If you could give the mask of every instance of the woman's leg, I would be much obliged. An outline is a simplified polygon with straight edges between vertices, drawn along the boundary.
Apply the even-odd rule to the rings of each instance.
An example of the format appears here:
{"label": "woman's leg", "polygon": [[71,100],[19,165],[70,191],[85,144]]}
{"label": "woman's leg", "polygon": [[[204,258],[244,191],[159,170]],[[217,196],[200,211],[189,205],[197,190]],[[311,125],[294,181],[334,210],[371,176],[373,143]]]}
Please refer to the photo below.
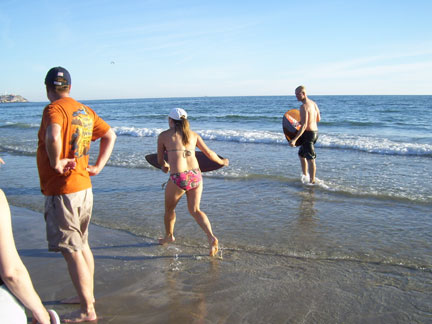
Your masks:
{"label": "woman's leg", "polygon": [[171,179],[170,179],[167,184],[165,192],[165,210],[164,219],[165,229],[166,233],[164,238],[159,239],[159,243],[162,244],[173,242],[175,239],[174,235],[173,235],[176,218],[175,207],[176,209],[177,204],[184,193],[184,190],[180,189],[177,185],[173,183]]}
{"label": "woman's leg", "polygon": [[201,185],[198,188],[190,190],[186,193],[187,197],[188,207],[190,213],[194,218],[199,225],[204,231],[207,235],[210,246],[210,256],[215,256],[218,251],[218,242],[217,238],[213,234],[210,222],[207,216],[204,212],[200,210],[200,202],[202,194],[203,188],[203,184],[201,181]]}

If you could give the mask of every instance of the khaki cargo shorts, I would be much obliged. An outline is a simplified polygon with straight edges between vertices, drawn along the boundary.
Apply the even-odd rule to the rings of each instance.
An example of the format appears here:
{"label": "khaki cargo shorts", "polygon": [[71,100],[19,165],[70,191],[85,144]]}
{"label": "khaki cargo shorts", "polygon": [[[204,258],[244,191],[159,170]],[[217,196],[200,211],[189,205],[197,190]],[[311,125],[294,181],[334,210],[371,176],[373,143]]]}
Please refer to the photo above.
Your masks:
{"label": "khaki cargo shorts", "polygon": [[79,192],[53,196],[47,196],[45,200],[45,211],[44,215],[46,223],[46,231],[49,251],[62,252],[73,252],[82,250],[88,243],[88,228],[92,214],[93,198],[92,188],[90,188]]}

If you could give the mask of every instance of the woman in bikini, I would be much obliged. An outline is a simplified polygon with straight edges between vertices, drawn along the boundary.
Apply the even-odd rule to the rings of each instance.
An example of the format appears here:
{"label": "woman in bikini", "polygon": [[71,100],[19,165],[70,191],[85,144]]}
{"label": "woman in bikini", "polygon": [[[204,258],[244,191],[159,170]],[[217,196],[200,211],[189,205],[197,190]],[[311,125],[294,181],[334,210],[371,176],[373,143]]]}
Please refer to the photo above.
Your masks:
{"label": "woman in bikini", "polygon": [[[198,162],[195,156],[195,147],[197,147],[210,159],[222,165],[229,166],[229,159],[220,159],[216,153],[209,149],[200,136],[189,128],[189,124],[186,111],[180,108],[173,108],[169,114],[169,129],[161,133],[158,138],[158,162],[162,167],[163,172],[167,173],[170,172],[170,177],[165,190],[165,211],[164,220],[166,235],[158,241],[163,244],[174,242],[175,238],[173,234],[176,217],[175,208],[181,197],[186,193],[189,212],[207,235],[210,246],[210,256],[215,256],[218,251],[218,241],[212,231],[211,225],[206,214],[200,210],[200,202],[203,189],[202,177]],[[167,152],[169,164],[164,159],[164,152]]]}

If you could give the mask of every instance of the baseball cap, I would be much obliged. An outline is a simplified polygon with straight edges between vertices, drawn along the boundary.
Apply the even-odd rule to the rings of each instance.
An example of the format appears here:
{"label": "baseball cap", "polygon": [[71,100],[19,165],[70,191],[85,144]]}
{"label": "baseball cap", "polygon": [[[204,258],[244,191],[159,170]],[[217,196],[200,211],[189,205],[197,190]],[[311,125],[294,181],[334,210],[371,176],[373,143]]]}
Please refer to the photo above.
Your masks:
{"label": "baseball cap", "polygon": [[168,116],[173,119],[176,120],[181,120],[181,117],[185,117],[183,118],[187,119],[187,113],[184,109],[180,108],[173,108],[170,112]]}
{"label": "baseball cap", "polygon": [[66,85],[71,85],[71,78],[69,73],[65,68],[61,67],[54,67],[49,70],[46,76],[45,81],[45,85],[61,86]]}

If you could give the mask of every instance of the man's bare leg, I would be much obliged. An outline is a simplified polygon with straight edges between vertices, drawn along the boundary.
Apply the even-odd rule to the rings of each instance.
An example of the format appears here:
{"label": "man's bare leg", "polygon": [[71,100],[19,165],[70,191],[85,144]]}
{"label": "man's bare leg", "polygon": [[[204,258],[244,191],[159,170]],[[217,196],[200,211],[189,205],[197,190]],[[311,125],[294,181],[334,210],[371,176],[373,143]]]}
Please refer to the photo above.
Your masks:
{"label": "man's bare leg", "polygon": [[[62,320],[67,323],[79,323],[83,322],[96,321],[97,317],[94,306],[93,282],[94,268],[94,261],[90,261],[90,268],[87,262],[89,257],[93,258],[89,247],[87,246],[84,250],[72,252],[64,252],[62,253],[67,263],[69,272],[73,283],[80,299],[80,310],[77,311],[62,317]],[[88,249],[88,251],[83,251]]]}
{"label": "man's bare leg", "polygon": [[307,160],[308,164],[308,166],[310,174],[310,183],[314,184],[315,183],[316,167],[315,159],[309,159],[311,160]]}
{"label": "man's bare leg", "polygon": [[[302,181],[308,181],[309,177],[308,171],[309,173],[308,167],[308,163],[306,159],[300,156],[299,157],[301,165],[302,172],[303,178],[302,176]],[[304,179],[306,180],[303,180]]]}
{"label": "man's bare leg", "polygon": [[[92,281],[94,280],[94,258],[90,248],[87,243],[87,245],[83,250],[83,255],[89,270]],[[60,301],[60,303],[65,304],[80,304],[80,300],[79,296],[75,296],[67,298],[66,298]],[[93,281],[92,284],[92,289],[94,292],[94,283]],[[93,301],[95,304],[95,299]]]}

